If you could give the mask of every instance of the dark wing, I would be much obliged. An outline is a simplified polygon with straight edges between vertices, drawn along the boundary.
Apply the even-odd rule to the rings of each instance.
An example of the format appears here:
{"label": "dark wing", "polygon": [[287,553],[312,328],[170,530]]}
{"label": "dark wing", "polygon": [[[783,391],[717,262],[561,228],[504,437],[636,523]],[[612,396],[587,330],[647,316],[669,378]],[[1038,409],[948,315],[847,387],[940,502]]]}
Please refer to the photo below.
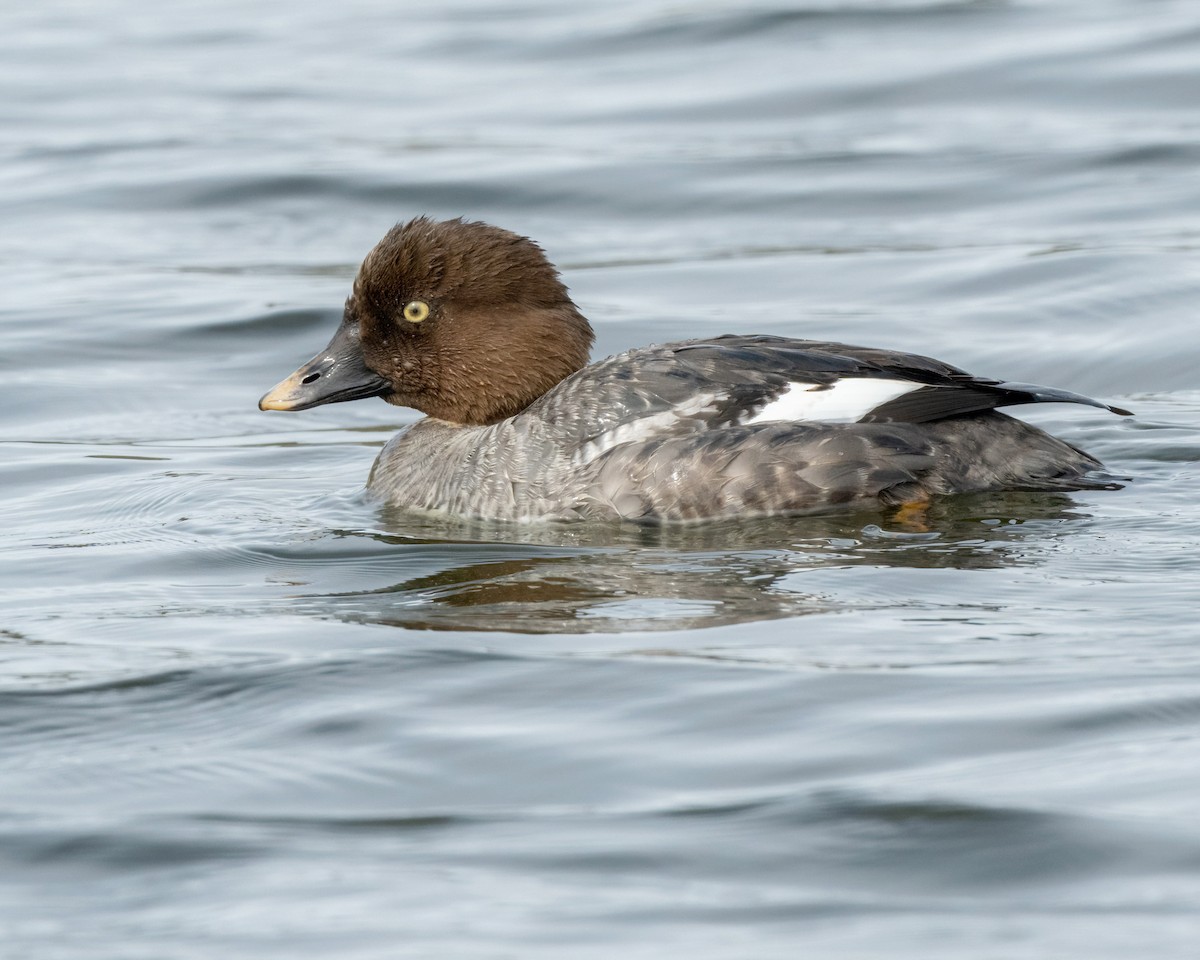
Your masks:
{"label": "dark wing", "polygon": [[[757,375],[742,396],[743,410],[753,416],[755,404],[767,402],[780,394],[779,382],[830,385],[847,378],[866,378],[905,381],[923,386],[865,412],[859,422],[925,422],[1007,406],[1048,402],[1079,403],[1111,411],[1122,416],[1131,416],[1131,412],[1070,391],[973,376],[949,364],[919,355],[831,342],[807,341],[771,336],[725,336],[706,341],[696,341],[675,345],[675,355],[682,363],[699,369],[710,380],[734,373],[752,373]],[[735,410],[738,397],[731,396]],[[770,384],[775,391],[762,389]]]}
{"label": "dark wing", "polygon": [[806,392],[831,391],[846,381],[890,381],[909,386],[907,392],[864,409],[849,422],[926,422],[1009,405],[1042,402],[1085,403],[1124,415],[1128,412],[1067,391],[975,377],[951,365],[923,356],[837,343],[801,340],[772,336],[728,336],[637,349],[599,362],[571,376],[533,404],[527,412],[554,424],[559,434],[570,433],[594,455],[618,443],[699,433],[716,426],[748,423],[797,384]]}
{"label": "dark wing", "polygon": [[928,422],[980,411],[1025,404],[1049,402],[1077,403],[1104,409],[1122,416],[1132,416],[1132,412],[1069,391],[1027,384],[1004,382],[989,384],[984,382],[977,385],[969,384],[950,386],[926,386],[877,406],[862,418],[861,422]]}

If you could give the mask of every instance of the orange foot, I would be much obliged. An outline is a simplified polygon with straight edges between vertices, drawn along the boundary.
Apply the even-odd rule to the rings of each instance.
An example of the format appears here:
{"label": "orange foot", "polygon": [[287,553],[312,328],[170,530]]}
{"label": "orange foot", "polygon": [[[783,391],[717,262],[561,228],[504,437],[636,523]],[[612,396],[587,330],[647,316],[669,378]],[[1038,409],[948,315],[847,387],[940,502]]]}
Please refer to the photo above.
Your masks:
{"label": "orange foot", "polygon": [[928,511],[932,501],[926,497],[922,499],[904,502],[896,507],[892,515],[893,521],[908,531],[925,533],[930,531],[928,520]]}

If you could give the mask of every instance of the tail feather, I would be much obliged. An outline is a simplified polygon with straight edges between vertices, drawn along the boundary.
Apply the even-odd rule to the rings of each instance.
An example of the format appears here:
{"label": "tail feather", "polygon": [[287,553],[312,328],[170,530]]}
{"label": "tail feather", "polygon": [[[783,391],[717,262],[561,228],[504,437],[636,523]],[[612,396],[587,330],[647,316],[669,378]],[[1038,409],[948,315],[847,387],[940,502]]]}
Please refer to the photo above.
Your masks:
{"label": "tail feather", "polygon": [[1069,391],[1035,385],[1009,382],[989,383],[984,380],[948,386],[938,385],[925,386],[888,401],[873,409],[861,422],[893,422],[926,423],[1004,407],[1034,403],[1057,402],[1082,404],[1106,410],[1122,416],[1133,416],[1130,411]]}
{"label": "tail feather", "polygon": [[1023,395],[1029,399],[1013,401],[1017,403],[1042,402],[1061,402],[1083,404],[1106,410],[1121,416],[1134,416],[1131,411],[1090,398],[1070,391],[1037,385],[1011,382],[1000,382],[995,389],[1018,395]]}

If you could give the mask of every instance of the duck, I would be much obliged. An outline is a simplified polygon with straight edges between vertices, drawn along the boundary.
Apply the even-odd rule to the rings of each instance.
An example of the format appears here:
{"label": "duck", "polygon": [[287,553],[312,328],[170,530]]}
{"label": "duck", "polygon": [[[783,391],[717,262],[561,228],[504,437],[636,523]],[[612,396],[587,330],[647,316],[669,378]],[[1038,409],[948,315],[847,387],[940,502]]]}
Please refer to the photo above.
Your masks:
{"label": "duck", "polygon": [[1130,411],[1065,390],[978,377],[936,359],[898,351],[770,335],[732,334],[636,348],[588,365],[594,332],[541,247],[529,238],[480,221],[416,218],[394,226],[364,258],[330,344],[261,398],[261,411],[290,411],[372,397],[425,414],[386,443],[368,475],[368,493],[397,508],[458,519],[512,522],[611,521],[657,524],[803,515],[858,507],[915,508],[947,495],[996,491],[1079,491],[1120,487],[1093,456],[997,408],[1050,402],[1083,404],[1130,417]]}

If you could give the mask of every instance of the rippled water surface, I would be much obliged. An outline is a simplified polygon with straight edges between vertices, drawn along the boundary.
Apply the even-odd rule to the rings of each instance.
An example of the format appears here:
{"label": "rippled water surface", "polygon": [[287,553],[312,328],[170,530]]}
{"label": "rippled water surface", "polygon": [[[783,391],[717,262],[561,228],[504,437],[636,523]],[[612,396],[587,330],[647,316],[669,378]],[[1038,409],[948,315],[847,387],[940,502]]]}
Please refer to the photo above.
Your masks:
{"label": "rippled water surface", "polygon": [[[1200,176],[1200,7],[1190,0],[1023,0],[388,4],[50,2],[0,11],[0,258],[6,275],[0,307],[0,956],[16,958],[893,958],[1194,957],[1200,943],[1200,505]],[[1135,409],[1132,420],[1081,407],[1028,413],[1133,481],[1120,492],[968,496],[938,503],[923,524],[877,513],[664,530],[463,526],[416,519],[372,504],[360,491],[375,450],[414,414],[371,400],[287,416],[258,413],[256,398],[328,339],[358,261],[391,224],[419,213],[485,219],[538,238],[597,327],[599,355],[645,342],[738,331],[838,339],[929,353],[979,373],[1076,389]]]}

